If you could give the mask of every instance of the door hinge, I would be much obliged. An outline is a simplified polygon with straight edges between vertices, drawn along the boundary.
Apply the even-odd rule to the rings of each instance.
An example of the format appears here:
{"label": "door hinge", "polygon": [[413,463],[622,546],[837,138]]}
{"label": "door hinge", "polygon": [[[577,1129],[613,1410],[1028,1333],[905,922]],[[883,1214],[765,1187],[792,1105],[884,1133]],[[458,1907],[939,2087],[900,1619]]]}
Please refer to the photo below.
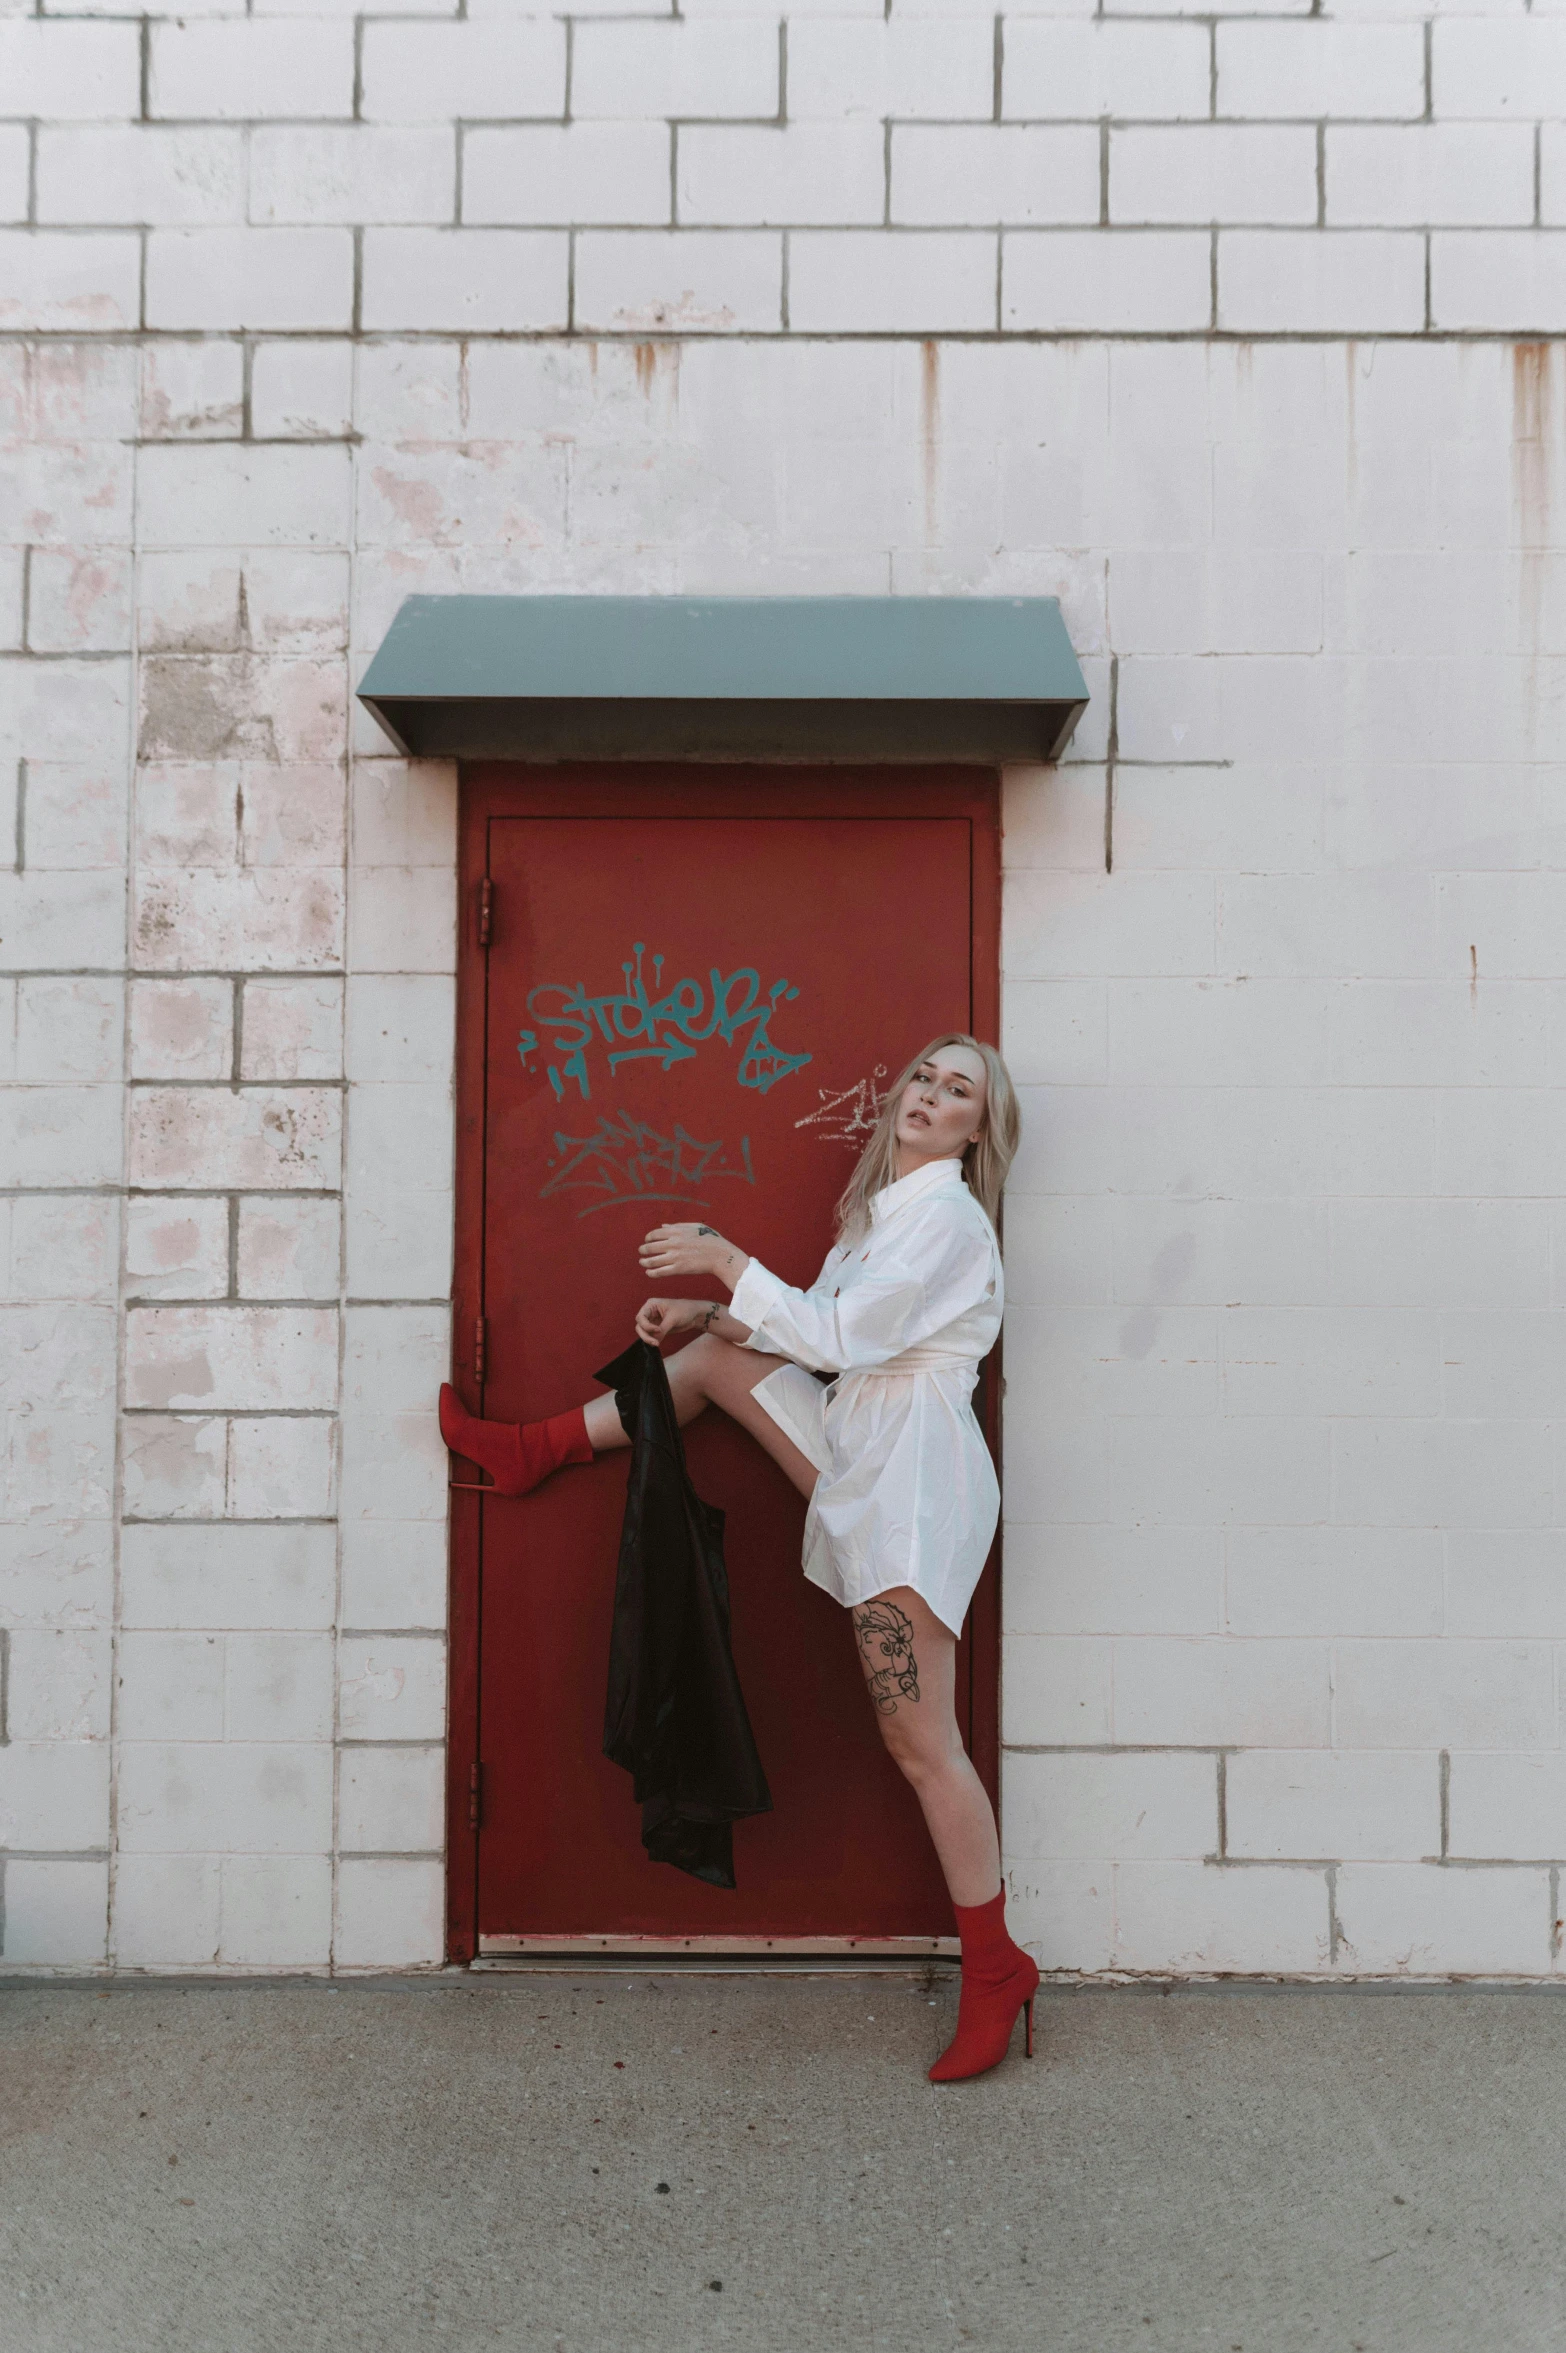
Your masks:
{"label": "door hinge", "polygon": [[468,1823],[470,1831],[477,1832],[481,1826],[483,1767],[481,1763],[475,1762],[470,1771]]}
{"label": "door hinge", "polygon": [[487,1340],[487,1320],[482,1314],[475,1320],[474,1335],[474,1377],[477,1385],[483,1386],[486,1376]]}
{"label": "door hinge", "polygon": [[486,948],[490,945],[493,902],[493,886],[491,877],[485,875],[479,884],[477,931],[478,946]]}

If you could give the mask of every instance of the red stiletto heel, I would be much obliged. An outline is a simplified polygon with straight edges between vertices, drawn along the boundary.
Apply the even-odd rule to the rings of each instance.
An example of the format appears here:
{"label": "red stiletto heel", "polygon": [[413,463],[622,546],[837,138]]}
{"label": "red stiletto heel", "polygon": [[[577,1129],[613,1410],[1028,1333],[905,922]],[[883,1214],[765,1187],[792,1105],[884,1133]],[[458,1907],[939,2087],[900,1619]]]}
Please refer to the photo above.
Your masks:
{"label": "red stiletto heel", "polygon": [[1040,1973],[1029,1955],[1014,1943],[1004,1925],[1004,1889],[989,1904],[973,1907],[954,1906],[962,1944],[962,1980],[957,2031],[950,2045],[928,2072],[933,2082],[965,2080],[993,2069],[1006,2055],[1019,2010],[1024,2013],[1026,2054],[1032,2057],[1032,2010]]}
{"label": "red stiletto heel", "polygon": [[528,1494],[555,1470],[567,1464],[591,1461],[593,1450],[587,1435],[584,1409],[578,1408],[546,1420],[516,1426],[469,1415],[451,1384],[442,1384],[439,1394],[440,1431],[449,1449],[489,1471],[495,1483],[492,1491],[509,1497]]}

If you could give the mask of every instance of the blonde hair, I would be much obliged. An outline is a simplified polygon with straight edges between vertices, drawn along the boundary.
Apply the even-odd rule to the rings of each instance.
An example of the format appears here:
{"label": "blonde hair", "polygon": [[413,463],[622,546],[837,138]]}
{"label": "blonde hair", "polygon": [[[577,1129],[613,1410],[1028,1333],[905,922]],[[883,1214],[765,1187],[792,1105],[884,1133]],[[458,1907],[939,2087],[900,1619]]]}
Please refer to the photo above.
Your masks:
{"label": "blonde hair", "polygon": [[848,1245],[859,1241],[870,1228],[870,1199],[898,1179],[895,1125],[904,1089],[922,1065],[947,1048],[962,1047],[980,1058],[986,1076],[986,1103],[979,1138],[965,1148],[961,1158],[962,1176],[992,1224],[996,1222],[1003,1185],[1020,1138],[1020,1111],[1011,1077],[998,1050],[965,1033],[948,1033],[936,1038],[901,1071],[881,1100],[877,1121],[853,1174],[836,1204],[838,1239]]}

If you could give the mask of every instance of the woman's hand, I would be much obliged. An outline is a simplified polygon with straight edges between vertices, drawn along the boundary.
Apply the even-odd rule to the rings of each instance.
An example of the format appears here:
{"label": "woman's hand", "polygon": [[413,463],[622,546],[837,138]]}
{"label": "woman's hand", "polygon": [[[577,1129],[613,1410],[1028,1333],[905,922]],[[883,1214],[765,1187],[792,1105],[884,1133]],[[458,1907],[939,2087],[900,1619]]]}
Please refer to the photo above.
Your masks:
{"label": "woman's hand", "polygon": [[748,1256],[710,1226],[680,1223],[657,1226],[645,1236],[639,1252],[641,1270],[654,1280],[712,1276],[732,1290],[748,1262]]}
{"label": "woman's hand", "polygon": [[677,1298],[652,1297],[646,1300],[637,1314],[635,1326],[637,1337],[657,1347],[686,1331],[709,1327],[722,1312],[716,1303]]}

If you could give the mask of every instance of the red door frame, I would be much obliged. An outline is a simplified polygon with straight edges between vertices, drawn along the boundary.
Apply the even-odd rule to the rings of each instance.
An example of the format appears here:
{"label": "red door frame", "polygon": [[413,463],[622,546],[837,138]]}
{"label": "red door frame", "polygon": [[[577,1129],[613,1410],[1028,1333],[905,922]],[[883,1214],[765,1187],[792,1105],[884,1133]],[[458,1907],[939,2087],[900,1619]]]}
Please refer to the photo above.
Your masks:
{"label": "red door frame", "polygon": [[[491,819],[519,815],[819,816],[934,815],[967,817],[972,825],[972,997],[976,1035],[998,1038],[1000,1007],[1000,815],[998,771],[965,767],[715,767],[678,763],[557,765],[486,762],[462,765],[459,778],[454,1365],[471,1395],[476,1328],[484,1310],[484,1154],[487,1030],[486,881]],[[482,1801],[479,1707],[481,1616],[482,1504],[476,1493],[451,1494],[449,1643],[447,1953],[453,1963],[471,1960],[477,1952],[478,1838]],[[974,1597],[958,1669],[969,1677],[972,1755],[993,1802],[999,1803],[1000,1536]],[[992,1450],[1000,1462],[999,1350],[987,1362],[981,1413]],[[993,1658],[994,1674],[976,1673],[979,1658]]]}

